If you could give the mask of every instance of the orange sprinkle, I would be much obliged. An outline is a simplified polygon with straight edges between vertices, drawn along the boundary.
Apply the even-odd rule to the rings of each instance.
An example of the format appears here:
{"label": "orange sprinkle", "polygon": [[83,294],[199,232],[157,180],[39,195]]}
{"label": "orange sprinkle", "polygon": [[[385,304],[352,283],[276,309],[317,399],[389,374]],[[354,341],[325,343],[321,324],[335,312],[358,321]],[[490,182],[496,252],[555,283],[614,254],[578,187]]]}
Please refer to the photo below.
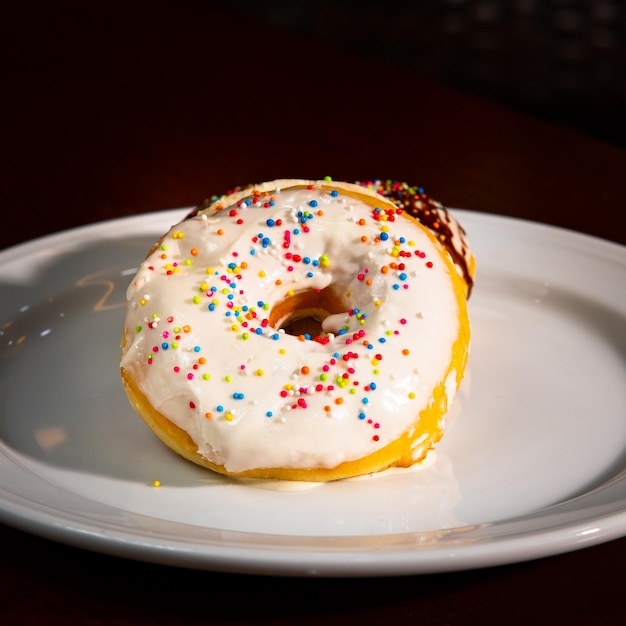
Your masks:
{"label": "orange sprinkle", "polygon": [[190,327],[189,325],[185,325],[184,327],[183,325],[183,330],[185,333],[189,333],[190,331]]}
{"label": "orange sprinkle", "polygon": [[281,279],[277,279],[275,282],[276,285],[280,285],[282,284],[282,280]]}
{"label": "orange sprinkle", "polygon": [[385,274],[388,273],[389,269],[387,266],[382,266],[381,269],[381,273]]}
{"label": "orange sprinkle", "polygon": [[366,220],[362,218],[360,220],[359,218],[358,224],[362,226],[366,225]]}
{"label": "orange sprinkle", "polygon": [[301,373],[304,375],[308,374],[310,370],[311,369],[307,366],[303,366],[301,369]]}
{"label": "orange sprinkle", "polygon": [[328,405],[327,404],[324,408],[325,412],[329,412],[331,411],[331,407]]}
{"label": "orange sprinkle", "polygon": [[192,256],[196,256],[198,253],[198,249],[196,248],[192,248],[190,251],[190,252]]}
{"label": "orange sprinkle", "polygon": [[406,356],[410,354],[410,353],[409,349],[403,349],[402,352],[402,354]]}
{"label": "orange sprinkle", "polygon": [[205,412],[205,418],[207,419],[211,419],[213,415],[212,414],[211,412],[207,412],[206,414]]}
{"label": "orange sprinkle", "polygon": [[364,235],[362,236],[361,236],[360,240],[362,241],[360,242],[366,243],[368,241],[368,237]]}
{"label": "orange sprinkle", "polygon": [[222,236],[224,233],[223,228],[222,230],[221,228],[217,230],[217,234],[220,236]]}
{"label": "orange sprinkle", "polygon": [[340,405],[343,403],[343,398],[340,397],[335,399],[335,404]]}
{"label": "orange sprinkle", "polygon": [[373,282],[373,280],[372,279],[368,279],[364,282],[366,282],[366,285],[371,286]]}

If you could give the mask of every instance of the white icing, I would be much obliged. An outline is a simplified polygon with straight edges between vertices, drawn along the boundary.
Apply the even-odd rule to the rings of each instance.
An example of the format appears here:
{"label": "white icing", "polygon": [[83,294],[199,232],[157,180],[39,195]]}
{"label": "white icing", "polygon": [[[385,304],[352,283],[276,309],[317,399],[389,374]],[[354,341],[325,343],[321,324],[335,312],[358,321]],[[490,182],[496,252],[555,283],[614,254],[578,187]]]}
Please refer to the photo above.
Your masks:
{"label": "white icing", "polygon": [[[382,221],[374,219],[372,207],[343,193],[352,186],[336,183],[337,197],[317,183],[311,188],[289,188],[290,182],[273,194],[272,206],[264,207],[267,197],[247,208],[227,207],[215,214],[212,209],[174,226],[140,267],[127,292],[126,342],[121,364],[158,411],[190,434],[202,455],[232,472],[268,467],[330,467],[371,454],[411,429],[420,411],[430,404],[433,388],[446,378],[459,326],[457,301],[451,285],[450,269],[433,238],[411,220]],[[297,338],[267,324],[270,309],[293,291],[320,290],[330,286],[345,303],[346,312],[330,316],[323,322],[325,343]],[[455,388],[452,373],[445,383],[449,404]],[[386,210],[393,207],[377,195],[377,205]],[[392,269],[392,264],[404,263],[404,269]]]}

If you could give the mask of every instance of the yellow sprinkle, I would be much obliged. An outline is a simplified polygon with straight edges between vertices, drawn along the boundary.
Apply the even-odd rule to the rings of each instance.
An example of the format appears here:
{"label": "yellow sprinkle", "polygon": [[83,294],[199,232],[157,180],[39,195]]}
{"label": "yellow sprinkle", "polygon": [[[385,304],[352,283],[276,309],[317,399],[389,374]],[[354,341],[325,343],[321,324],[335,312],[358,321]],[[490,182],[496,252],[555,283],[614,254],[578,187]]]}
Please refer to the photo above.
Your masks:
{"label": "yellow sprinkle", "polygon": [[145,305],[147,302],[148,301],[144,298],[141,298],[143,299],[139,299],[141,300],[139,301],[141,305]]}
{"label": "yellow sprinkle", "polygon": [[234,416],[233,415],[233,414],[229,412],[225,414],[225,419],[228,421],[232,421]]}
{"label": "yellow sprinkle", "polygon": [[260,270],[262,271],[259,271],[258,276],[262,278],[266,277],[266,272],[264,270]]}
{"label": "yellow sprinkle", "polygon": [[289,296],[293,296],[295,294],[294,290],[290,289],[289,291],[288,289],[287,295]]}
{"label": "yellow sprinkle", "polygon": [[255,371],[255,375],[259,376],[263,376],[264,375],[264,371],[262,369],[258,369]]}
{"label": "yellow sprinkle", "polygon": [[414,392],[409,392],[408,397],[410,399],[415,399],[416,395]]}
{"label": "yellow sprinkle", "polygon": [[231,330],[235,332],[239,329],[239,326],[237,324],[233,324],[231,327]]}
{"label": "yellow sprinkle", "polygon": [[286,349],[282,348],[280,350],[279,348],[279,352],[282,356],[283,355],[286,353]]}
{"label": "yellow sprinkle", "polygon": [[161,483],[159,480],[154,480],[153,483],[153,487],[157,488],[160,487]]}

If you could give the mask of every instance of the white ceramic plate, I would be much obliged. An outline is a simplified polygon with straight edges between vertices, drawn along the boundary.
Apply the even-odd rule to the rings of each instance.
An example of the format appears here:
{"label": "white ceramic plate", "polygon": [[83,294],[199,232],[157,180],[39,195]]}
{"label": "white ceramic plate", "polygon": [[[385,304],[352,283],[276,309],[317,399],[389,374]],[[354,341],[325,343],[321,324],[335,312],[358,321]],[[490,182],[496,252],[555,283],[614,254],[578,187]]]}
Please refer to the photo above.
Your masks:
{"label": "white ceramic plate", "polygon": [[560,553],[626,535],[626,248],[594,238],[533,223],[457,210],[478,258],[478,278],[470,303],[474,335],[469,370],[450,418],[448,431],[430,467],[329,484],[282,489],[280,485],[236,482],[193,466],[167,450],[131,410],[118,379],[118,355],[126,286],[153,241],[186,213],[181,209],[102,223],[54,235],[0,252],[0,520],[39,535],[92,550],[158,563],[223,571],[285,575],[364,576],[430,573],[502,564]]}

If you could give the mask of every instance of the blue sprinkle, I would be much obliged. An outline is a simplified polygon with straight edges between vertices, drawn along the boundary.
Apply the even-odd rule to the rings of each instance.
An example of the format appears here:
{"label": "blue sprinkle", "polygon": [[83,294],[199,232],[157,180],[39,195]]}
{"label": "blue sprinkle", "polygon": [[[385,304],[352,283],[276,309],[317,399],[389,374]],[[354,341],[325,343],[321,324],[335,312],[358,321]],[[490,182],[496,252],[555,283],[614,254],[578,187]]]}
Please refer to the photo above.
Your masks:
{"label": "blue sprinkle", "polygon": [[371,382],[370,385],[370,389],[372,390],[376,390],[377,386],[375,382]]}
{"label": "blue sprinkle", "polygon": [[367,397],[363,397],[365,398],[362,398],[362,403],[364,404],[368,404],[369,400]]}
{"label": "blue sprinkle", "polygon": [[210,303],[208,306],[208,308],[210,311],[214,311],[215,309],[216,308],[214,303]]}
{"label": "blue sprinkle", "polygon": [[272,227],[275,226],[275,222],[273,219],[269,218],[266,221],[266,223],[268,227]]}
{"label": "blue sprinkle", "polygon": [[395,290],[397,290],[401,287],[400,286],[399,284],[395,284],[391,287]]}
{"label": "blue sprinkle", "polygon": [[244,394],[239,392],[236,392],[232,394],[233,399],[234,399],[240,400],[245,398]]}
{"label": "blue sprinkle", "polygon": [[330,195],[335,198],[339,195],[338,191],[337,190],[333,190]]}
{"label": "blue sprinkle", "polygon": [[315,200],[311,200],[308,205],[314,208],[318,206],[318,202]]}
{"label": "blue sprinkle", "polygon": [[386,339],[383,337],[384,338],[379,338],[379,343],[386,343]]}
{"label": "blue sprinkle", "polygon": [[389,235],[388,233],[383,231],[383,232],[380,233],[380,238],[382,241],[386,241],[389,239]]}
{"label": "blue sprinkle", "polygon": [[197,353],[198,351],[199,353],[201,349],[200,346],[194,346],[193,350]]}
{"label": "blue sprinkle", "polygon": [[358,418],[362,420],[364,420],[366,418],[366,414],[362,412],[361,411],[358,415]]}
{"label": "blue sprinkle", "polygon": [[307,256],[303,258],[302,261],[305,264],[310,264],[311,262],[311,261],[310,257]]}
{"label": "blue sprinkle", "polygon": [[217,404],[216,409],[218,412],[222,412],[224,409],[222,405],[218,405]]}
{"label": "blue sprinkle", "polygon": [[271,337],[273,340],[277,341],[279,339],[279,335],[278,333],[274,333]]}
{"label": "blue sprinkle", "polygon": [[165,342],[161,344],[161,348],[164,350],[167,350],[169,346],[168,343]]}
{"label": "blue sprinkle", "polygon": [[267,411],[266,414],[267,417],[269,418],[273,416],[273,412],[271,411]]}
{"label": "blue sprinkle", "polygon": [[312,278],[314,276],[313,272],[308,272],[306,276],[310,278]]}
{"label": "blue sprinkle", "polygon": [[405,280],[407,279],[407,274],[403,272],[399,274],[399,279],[404,281]]}

